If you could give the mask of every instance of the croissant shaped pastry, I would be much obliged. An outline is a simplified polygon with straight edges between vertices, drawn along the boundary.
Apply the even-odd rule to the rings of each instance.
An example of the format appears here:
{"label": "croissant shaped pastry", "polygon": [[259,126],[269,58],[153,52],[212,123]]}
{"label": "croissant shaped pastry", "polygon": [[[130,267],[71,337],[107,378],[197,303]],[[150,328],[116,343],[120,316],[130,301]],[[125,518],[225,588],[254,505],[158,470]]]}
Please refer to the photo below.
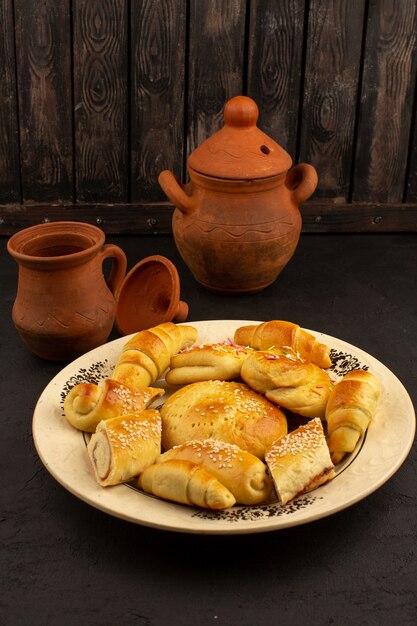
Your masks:
{"label": "croissant shaped pastry", "polygon": [[184,348],[193,344],[197,338],[197,329],[187,325],[178,325],[171,322],[167,322],[135,334],[125,345],[113,371],[112,378],[117,381],[134,388],[150,386],[158,379],[169,366],[171,357]]}
{"label": "croissant shaped pastry", "polygon": [[286,347],[291,349],[305,359],[312,362],[322,368],[327,368],[331,366],[330,349],[325,345],[318,342],[315,337],[296,324],[286,321],[276,320],[272,320],[258,325],[244,326],[239,328],[235,331],[234,338],[235,343],[251,347],[258,350],[268,350],[274,348]]}
{"label": "croissant shaped pastry", "polygon": [[267,474],[266,465],[258,458],[235,445],[212,439],[200,441],[189,441],[173,448],[161,454],[157,461],[162,464],[173,459],[189,461],[202,467],[224,485],[233,495],[236,501],[241,504],[257,504],[266,500],[270,495],[272,488],[272,483]]}
{"label": "croissant shaped pastry", "polygon": [[71,425],[80,430],[91,433],[95,431],[97,426],[100,421],[146,409],[154,400],[164,394],[164,390],[159,388],[145,387],[135,390],[111,379],[105,379],[102,385],[85,382],[78,384],[71,389],[64,400],[64,414]]}
{"label": "croissant shaped pastry", "polygon": [[275,351],[256,351],[248,356],[241,369],[241,377],[250,387],[258,392],[264,393],[267,399],[283,408],[305,417],[317,417],[324,418],[327,403],[332,387],[330,376],[314,363],[306,361],[287,352]]}
{"label": "croissant shaped pastry", "polygon": [[161,421],[159,411],[151,409],[113,418],[99,423],[87,446],[87,450],[97,482],[104,487],[118,484],[128,481],[137,476],[149,466],[154,463],[161,450]]}
{"label": "croissant shaped pastry", "polygon": [[332,460],[336,464],[340,462],[346,454],[354,450],[360,438],[365,432],[375,414],[381,391],[381,385],[377,378],[369,371],[359,369],[348,372],[335,386],[329,398],[325,414],[327,425],[328,442]]}
{"label": "croissant shaped pastry", "polygon": [[138,485],[143,491],[165,499],[188,505],[217,510],[225,509],[234,505],[236,501],[231,492],[214,477],[199,465],[185,460],[172,459],[167,461],[149,466],[139,477]]}
{"label": "croissant shaped pastry", "polygon": [[169,384],[176,385],[182,385],[207,380],[234,380],[239,378],[242,365],[251,350],[227,341],[218,343],[195,346],[185,349],[171,358],[170,369],[166,375],[166,380]]}

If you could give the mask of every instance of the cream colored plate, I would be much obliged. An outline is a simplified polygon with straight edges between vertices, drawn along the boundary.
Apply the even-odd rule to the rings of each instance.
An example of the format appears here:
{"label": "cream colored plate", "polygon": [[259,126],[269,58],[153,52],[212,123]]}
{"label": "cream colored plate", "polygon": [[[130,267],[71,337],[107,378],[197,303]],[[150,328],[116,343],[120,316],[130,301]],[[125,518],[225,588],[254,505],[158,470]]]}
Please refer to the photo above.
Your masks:
{"label": "cream colored plate", "polygon": [[[87,458],[85,436],[70,425],[63,415],[63,400],[69,389],[77,383],[87,380],[96,381],[110,376],[122,348],[129,337],[124,337],[108,343],[86,354],[64,368],[47,386],[37,402],[33,418],[33,434],[35,445],[42,462],[55,479],[69,491],[92,506],[114,516],[136,523],[165,530],[207,534],[252,533],[276,530],[305,523],[325,517],[352,505],[375,491],[397,471],[409,453],[415,435],[415,415],[410,397],[398,378],[384,365],[363,351],[338,339],[313,331],[309,331],[332,349],[333,375],[336,379],[350,369],[365,367],[374,373],[382,383],[383,391],[376,415],[365,437],[358,445],[357,449],[339,468],[336,476],[332,481],[284,506],[275,503],[252,507],[240,506],[221,512],[212,512],[166,502],[142,493],[129,485],[102,488],[96,483]],[[236,328],[241,325],[261,323],[242,320],[218,320],[214,321],[187,322],[199,329],[198,343],[210,343],[232,338]],[[157,384],[164,385],[163,379]]]}

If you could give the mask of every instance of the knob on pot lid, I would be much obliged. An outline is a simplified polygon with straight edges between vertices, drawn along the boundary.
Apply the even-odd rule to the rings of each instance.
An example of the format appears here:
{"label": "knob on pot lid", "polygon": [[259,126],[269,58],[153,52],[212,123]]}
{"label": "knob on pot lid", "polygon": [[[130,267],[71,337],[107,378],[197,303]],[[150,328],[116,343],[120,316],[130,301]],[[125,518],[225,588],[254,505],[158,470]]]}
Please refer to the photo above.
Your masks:
{"label": "knob on pot lid", "polygon": [[292,165],[292,160],[290,156],[283,148],[257,127],[259,111],[256,103],[247,96],[236,96],[228,101],[224,108],[224,126],[200,145],[190,156],[188,160],[188,166],[199,173],[209,176],[225,179],[257,179],[276,175],[288,171]]}

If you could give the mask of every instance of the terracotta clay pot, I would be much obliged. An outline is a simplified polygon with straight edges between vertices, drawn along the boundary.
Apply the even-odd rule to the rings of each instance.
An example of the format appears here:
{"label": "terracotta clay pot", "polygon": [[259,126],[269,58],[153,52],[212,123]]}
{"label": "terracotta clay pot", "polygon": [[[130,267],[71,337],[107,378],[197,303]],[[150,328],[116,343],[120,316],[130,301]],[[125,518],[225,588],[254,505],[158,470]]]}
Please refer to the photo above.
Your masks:
{"label": "terracotta clay pot", "polygon": [[231,293],[260,291],[272,283],[293,256],[298,243],[302,224],[298,206],[313,194],[318,182],[316,170],[309,164],[299,164],[292,168],[292,161],[288,153],[257,127],[258,108],[254,100],[238,95],[227,103],[224,110],[224,127],[208,139],[191,154],[188,160],[189,183],[183,186],[168,169],[159,174],[159,184],[176,208],[173,215],[173,233],[178,250],[197,281],[210,290]]}
{"label": "terracotta clay pot", "polygon": [[[17,293],[12,312],[13,321],[22,339],[32,352],[45,359],[62,361],[72,359],[104,343],[110,334],[114,323],[116,304],[114,295],[121,285],[126,272],[126,255],[117,245],[105,244],[105,233],[91,224],[76,222],[53,222],[33,226],[18,232],[8,240],[7,247],[9,253],[19,265]],[[111,258],[112,264],[110,275],[106,283],[103,273],[103,261]]]}

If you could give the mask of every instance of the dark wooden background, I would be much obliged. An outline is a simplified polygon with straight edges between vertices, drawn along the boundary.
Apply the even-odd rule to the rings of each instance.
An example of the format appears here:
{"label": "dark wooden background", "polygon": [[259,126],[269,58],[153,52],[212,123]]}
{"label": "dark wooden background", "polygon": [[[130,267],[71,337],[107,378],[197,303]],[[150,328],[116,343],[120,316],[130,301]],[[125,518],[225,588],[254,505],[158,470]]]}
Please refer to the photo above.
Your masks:
{"label": "dark wooden background", "polygon": [[8,235],[25,226],[47,220],[78,219],[98,224],[108,233],[170,233],[172,208],[157,184],[157,175],[167,167],[186,181],[186,159],[192,150],[221,126],[223,105],[233,95],[246,94],[254,98],[260,109],[259,127],[288,150],[295,162],[305,161],[315,165],[319,176],[318,190],[302,208],[304,232],[386,232],[417,231],[417,149],[416,134],[417,4],[415,0],[59,0],[0,0],[0,234]]}

